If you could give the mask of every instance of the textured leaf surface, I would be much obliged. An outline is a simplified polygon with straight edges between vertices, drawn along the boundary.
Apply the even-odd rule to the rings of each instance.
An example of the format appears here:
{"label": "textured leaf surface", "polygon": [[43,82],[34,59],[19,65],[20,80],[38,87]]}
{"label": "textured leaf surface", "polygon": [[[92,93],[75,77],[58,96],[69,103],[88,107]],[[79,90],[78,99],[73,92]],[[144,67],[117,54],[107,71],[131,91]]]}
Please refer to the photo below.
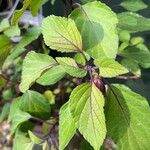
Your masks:
{"label": "textured leaf surface", "polygon": [[95,66],[98,66],[100,71],[99,72],[100,76],[105,77],[113,77],[123,74],[128,73],[128,70],[123,66],[116,61],[112,59],[106,58],[101,58],[97,59],[93,62],[97,65]]}
{"label": "textured leaf surface", "polygon": [[57,57],[56,59],[61,66],[63,67],[66,72],[72,76],[77,77],[84,77],[85,76],[87,72],[83,69],[79,68],[74,59],[73,59],[69,57]]}
{"label": "textured leaf surface", "polygon": [[63,52],[78,52],[82,50],[82,43],[81,36],[73,20],[72,19],[68,19],[64,17],[59,17],[51,15],[43,20],[42,27],[42,33],[44,37],[44,42],[45,40],[46,45],[55,50],[57,50]]}
{"label": "textured leaf surface", "polygon": [[67,103],[63,105],[60,110],[59,115],[60,113],[59,126],[59,149],[62,150],[66,147],[69,142],[76,132],[76,128],[74,120],[72,117],[68,104],[69,103]]}
{"label": "textured leaf surface", "polygon": [[21,98],[20,110],[21,109],[23,111],[30,113],[31,115],[43,118],[48,118],[50,115],[50,111],[51,111],[49,102],[48,101],[43,95],[35,91],[28,90],[26,93],[25,92]]}
{"label": "textured leaf surface", "polygon": [[41,76],[36,82],[42,85],[50,85],[54,84],[60,80],[64,77],[66,73],[64,69],[60,66],[56,66],[51,68]]}
{"label": "textured leaf surface", "polygon": [[135,13],[129,12],[125,12],[118,14],[118,16],[119,22],[118,27],[124,30],[127,30],[131,32],[132,33],[137,32],[146,31],[150,30],[150,19],[148,18],[146,18],[142,16]]}
{"label": "textured leaf surface", "polygon": [[95,150],[99,150],[102,144],[105,137],[106,133],[105,119],[103,110],[104,104],[104,98],[102,94],[98,88],[92,82],[92,87],[89,82],[84,84],[80,85],[74,89],[70,97],[69,102],[70,109],[74,119],[75,119],[78,128],[80,132],[84,137],[91,145]]}
{"label": "textured leaf surface", "polygon": [[29,89],[29,88],[35,80],[39,78],[43,72],[44,71],[52,67],[56,64],[56,61],[51,57],[45,54],[36,53],[33,51],[32,51],[28,53],[24,60],[23,65],[22,79],[21,80],[20,86],[19,86],[21,91],[24,92]]}
{"label": "textured leaf surface", "polygon": [[[150,121],[146,118],[150,118],[150,110],[149,105],[145,98],[134,92],[128,88],[122,85],[113,85],[113,89],[115,92],[116,96],[113,94],[114,93],[109,91],[108,98],[108,102],[106,106],[106,121],[108,133],[108,136],[112,138],[117,145],[118,150],[129,150],[133,149],[140,150],[148,150],[150,146],[150,141],[149,143],[150,137],[150,130],[149,125],[150,127]],[[117,97],[118,100],[116,100],[116,97]]]}
{"label": "textured leaf surface", "polygon": [[124,0],[121,4],[122,7],[129,11],[134,11],[132,12],[137,11],[144,9],[148,7],[142,0]]}
{"label": "textured leaf surface", "polygon": [[[108,57],[113,58],[116,56],[118,45],[118,38],[116,30],[117,18],[115,14],[111,11],[111,9],[104,4],[100,2],[94,1],[96,2],[91,2],[84,5],[83,6],[76,9],[71,13],[70,18],[74,19],[77,26],[82,36],[84,46],[83,44],[84,49],[85,48],[90,48],[88,51],[89,53],[93,51],[93,49],[97,49],[98,51],[102,52]],[[94,53],[91,53],[96,57],[97,53],[94,55]],[[92,48],[89,47],[92,46]]]}

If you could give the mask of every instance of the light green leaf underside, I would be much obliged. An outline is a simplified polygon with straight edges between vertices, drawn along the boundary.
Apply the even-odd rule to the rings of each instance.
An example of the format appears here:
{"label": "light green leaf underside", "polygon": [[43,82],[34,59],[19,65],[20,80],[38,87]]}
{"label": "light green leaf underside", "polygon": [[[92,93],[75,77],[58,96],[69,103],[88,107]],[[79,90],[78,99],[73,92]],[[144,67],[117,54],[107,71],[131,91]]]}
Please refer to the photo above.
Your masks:
{"label": "light green leaf underside", "polygon": [[[85,41],[82,43],[87,44],[87,42],[89,46],[91,45],[93,46],[88,49],[88,53],[90,53],[93,57],[97,57],[97,52],[96,54],[92,53],[93,49],[96,49],[102,53],[104,53],[107,57],[114,58],[116,57],[118,46],[118,37],[116,29],[116,25],[118,21],[116,16],[115,13],[113,13],[109,7],[102,3],[97,1],[94,2],[91,2],[84,5],[83,6],[76,9],[71,13],[70,18],[72,18],[75,22],[82,36],[82,39]],[[95,45],[92,45],[94,44],[90,42],[90,39],[92,41],[94,40]],[[87,48],[86,45],[82,45],[86,48]],[[96,39],[91,39],[93,37]],[[99,35],[99,36],[97,35],[98,33]]]}
{"label": "light green leaf underside", "polygon": [[12,118],[12,124],[11,129],[11,133],[14,133],[18,126],[22,123],[26,121],[31,118],[31,115],[18,109],[15,111],[15,113]]}
{"label": "light green leaf underside", "polygon": [[64,77],[66,73],[64,69],[60,66],[59,65],[51,68],[42,75],[36,82],[42,85],[50,85],[54,84],[60,80]]}
{"label": "light green leaf underside", "polygon": [[76,77],[80,77],[78,78],[83,77],[86,75],[87,71],[83,69],[79,68],[74,59],[73,59],[69,57],[57,57],[56,59],[58,62],[66,72],[70,75]]}
{"label": "light green leaf underside", "polygon": [[52,49],[57,50],[63,52],[78,52],[82,50],[82,41],[81,36],[73,20],[72,19],[68,19],[64,17],[59,17],[52,15],[43,20],[42,27],[42,33],[44,37],[45,44],[51,48]]}
{"label": "light green leaf underside", "polygon": [[26,136],[24,133],[20,134],[21,133],[18,134],[16,133],[13,143],[13,150],[20,150],[21,147],[23,150],[33,150],[34,144],[31,140],[27,137]]}
{"label": "light green leaf underside", "polygon": [[69,142],[76,132],[76,128],[74,120],[72,117],[68,104],[67,102],[66,104],[64,104],[61,108],[59,113],[60,117],[59,122],[59,149],[62,150],[67,146]]}
{"label": "light green leaf underside", "polygon": [[[150,121],[146,118],[150,118],[150,108],[146,99],[138,94],[137,94],[128,88],[122,85],[113,85],[113,89],[116,95],[117,95],[116,97],[113,93],[109,91],[108,98],[108,102],[106,106],[106,121],[108,133],[108,136],[111,137],[116,144],[117,145],[117,149],[122,150],[149,150],[150,144],[150,127]],[[120,106],[118,103],[116,99],[117,96]]]}
{"label": "light green leaf underside", "polygon": [[76,125],[78,128],[80,132],[84,137],[91,145],[95,150],[99,150],[105,138],[106,133],[105,118],[103,110],[104,104],[104,98],[102,94],[98,88],[92,83],[92,87],[89,82],[84,84],[80,85],[75,88],[72,93],[69,100],[69,104],[70,110],[74,119],[75,119]]}
{"label": "light green leaf underside", "polygon": [[121,4],[122,7],[129,11],[134,11],[132,12],[138,11],[144,9],[148,7],[142,0],[124,0]]}
{"label": "light green leaf underside", "polygon": [[123,66],[116,61],[112,59],[106,58],[100,58],[98,59],[97,59],[93,62],[97,65],[95,66],[98,66],[100,74],[100,76],[105,77],[115,77],[122,74],[128,73],[128,70]]}
{"label": "light green leaf underside", "polygon": [[28,90],[27,92],[22,95],[21,100],[20,108],[21,110],[29,113],[34,116],[42,118],[48,118],[50,115],[50,111],[51,111],[49,102],[48,101],[43,95],[35,91]]}
{"label": "light green leaf underside", "polygon": [[119,22],[118,27],[124,30],[127,30],[132,33],[137,32],[147,31],[150,30],[150,19],[148,18],[146,18],[142,16],[135,13],[129,12],[125,12],[118,14],[118,16]]}
{"label": "light green leaf underside", "polygon": [[45,54],[36,53],[33,51],[32,51],[28,53],[24,60],[23,64],[23,68],[21,82],[19,87],[22,92],[24,92],[29,89],[29,87],[34,83],[32,82],[36,82],[34,81],[39,78],[43,72],[52,67],[55,65],[56,65],[56,61],[51,57]]}

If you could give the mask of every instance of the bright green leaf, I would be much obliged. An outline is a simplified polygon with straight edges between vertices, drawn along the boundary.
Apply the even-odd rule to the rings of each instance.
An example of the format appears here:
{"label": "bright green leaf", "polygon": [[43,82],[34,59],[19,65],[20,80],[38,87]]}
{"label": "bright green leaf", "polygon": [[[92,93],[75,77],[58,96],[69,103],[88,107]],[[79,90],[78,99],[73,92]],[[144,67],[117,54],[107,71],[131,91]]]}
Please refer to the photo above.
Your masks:
{"label": "bright green leaf", "polygon": [[93,146],[94,150],[99,150],[101,146],[102,145],[106,135],[106,129],[104,111],[103,109],[104,105],[104,98],[102,94],[98,88],[92,82],[92,86],[90,83],[84,83],[86,84],[82,84],[76,87],[71,94],[69,101],[69,104],[70,110],[80,132],[89,143]]}
{"label": "bright green leaf", "polygon": [[144,0],[124,0],[121,4],[122,7],[129,11],[133,11],[134,12],[144,9],[148,7],[143,1]]}
{"label": "bright green leaf", "polygon": [[20,30],[18,26],[19,25],[13,25],[15,26],[11,26],[4,31],[4,34],[9,37],[19,36],[20,34]]}
{"label": "bright green leaf", "polygon": [[54,84],[60,80],[64,77],[66,73],[64,69],[59,65],[57,66],[55,66],[51,68],[42,75],[36,82],[41,85],[50,85]]}
{"label": "bright green leaf", "polygon": [[108,58],[98,58],[100,59],[96,59],[94,62],[99,69],[99,72],[100,76],[105,77],[115,77],[122,74],[128,73],[128,70],[123,66],[116,61],[112,59]]}
{"label": "bright green leaf", "polygon": [[33,83],[36,80],[40,77],[43,72],[52,67],[55,65],[56,65],[56,61],[51,57],[45,54],[36,53],[33,51],[32,51],[28,53],[25,58],[23,64],[23,68],[22,77],[21,81],[20,86],[19,85],[21,91],[24,92],[29,89],[29,88]]}
{"label": "bright green leaf", "polygon": [[11,21],[13,25],[17,23],[23,14],[30,4],[32,0],[24,0],[23,5],[23,6],[20,10],[16,10],[14,13]]}
{"label": "bright green leaf", "polygon": [[38,12],[38,11],[41,6],[43,2],[43,0],[32,0],[30,4],[30,9],[33,16],[36,16]]}
{"label": "bright green leaf", "polygon": [[9,25],[9,20],[6,18],[4,19],[0,22],[0,32],[4,31],[5,29],[9,28],[10,24]]}
{"label": "bright green leaf", "polygon": [[135,13],[129,12],[125,12],[118,14],[118,16],[119,22],[118,27],[124,30],[126,30],[132,33],[137,32],[147,31],[150,30],[150,19],[148,18],[146,18],[142,16]]}
{"label": "bright green leaf", "polygon": [[116,29],[116,25],[118,21],[116,16],[115,13],[113,13],[109,7],[102,3],[97,1],[93,2],[91,2],[86,4],[81,7],[79,7],[72,12],[70,16],[75,22],[82,36],[84,49],[85,48],[89,50],[87,52],[93,56],[96,57],[97,53],[93,53],[93,49],[96,49],[102,53],[104,53],[107,57],[114,58],[116,57],[118,46],[118,37]]}
{"label": "bright green leaf", "polygon": [[122,150],[130,150],[128,149],[137,150],[149,150],[150,144],[149,140],[150,138],[150,130],[149,125],[150,127],[150,122],[148,118],[150,117],[150,108],[148,103],[145,98],[134,92],[128,88],[122,85],[113,85],[111,90],[110,88],[107,101],[106,110],[106,121],[108,133],[107,133],[109,138],[110,136],[116,144],[117,145],[117,149]]}
{"label": "bright green leaf", "polygon": [[49,102],[51,104],[55,104],[55,96],[52,91],[48,90],[44,92],[45,99],[46,98]]}
{"label": "bright green leaf", "polygon": [[57,57],[56,59],[60,65],[61,65],[68,74],[75,77],[79,77],[80,78],[85,76],[87,72],[86,71],[86,70],[79,68],[74,59],[73,59],[69,57]]}
{"label": "bright green leaf", "polygon": [[52,15],[43,20],[42,27],[42,33],[44,37],[44,40],[47,46],[48,46],[52,49],[57,50],[63,52],[77,52],[82,51],[82,43],[81,36],[73,20],[72,19],[68,19],[64,17],[59,17]]}
{"label": "bright green leaf", "polygon": [[68,103],[64,104],[61,108],[59,113],[60,117],[59,122],[59,149],[62,150],[66,147],[69,142],[76,132],[76,128],[74,120],[72,117],[69,107]]}
{"label": "bright green leaf", "polygon": [[28,133],[30,138],[33,143],[38,144],[40,144],[44,141],[38,137],[32,132],[29,130]]}
{"label": "bright green leaf", "polygon": [[28,90],[27,92],[22,95],[21,100],[20,109],[23,111],[27,112],[32,115],[38,117],[44,118],[48,118],[50,115],[50,111],[51,111],[49,102],[48,101],[43,95],[35,91]]}

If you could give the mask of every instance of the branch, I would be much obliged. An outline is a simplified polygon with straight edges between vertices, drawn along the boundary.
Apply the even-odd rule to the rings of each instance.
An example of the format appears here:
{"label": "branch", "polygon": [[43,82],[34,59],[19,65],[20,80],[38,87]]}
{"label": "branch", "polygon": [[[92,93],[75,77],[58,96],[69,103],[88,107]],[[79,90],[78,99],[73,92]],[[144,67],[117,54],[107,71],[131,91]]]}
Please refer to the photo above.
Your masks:
{"label": "branch", "polygon": [[141,78],[138,76],[119,76],[115,78],[118,78],[116,79],[127,80],[135,80]]}

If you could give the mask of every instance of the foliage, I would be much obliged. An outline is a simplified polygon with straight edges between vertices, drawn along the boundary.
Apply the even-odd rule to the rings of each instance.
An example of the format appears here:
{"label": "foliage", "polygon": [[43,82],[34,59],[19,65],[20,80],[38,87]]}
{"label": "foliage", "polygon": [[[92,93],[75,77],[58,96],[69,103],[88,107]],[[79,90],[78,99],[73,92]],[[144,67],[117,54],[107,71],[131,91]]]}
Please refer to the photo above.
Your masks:
{"label": "foliage", "polygon": [[[100,1],[88,0],[80,0],[80,4],[78,3],[73,4],[71,1],[63,1],[66,8],[70,6],[69,10],[63,16],[50,15],[43,18],[40,26],[35,26],[28,24],[21,24],[21,18],[25,11],[29,8],[33,16],[39,15],[41,7],[48,1],[36,0],[24,0],[22,8],[14,11],[11,18],[4,18],[0,24],[0,76],[1,104],[2,104],[0,117],[0,121],[7,120],[11,125],[11,134],[13,138],[13,150],[19,150],[23,146],[26,150],[39,149],[47,150],[52,149],[69,150],[76,137],[80,142],[75,142],[77,149],[90,150],[111,149],[128,150],[132,149],[139,150],[148,150],[150,146],[150,134],[149,130],[150,122],[148,119],[150,115],[149,105],[146,99],[124,85],[120,84],[112,84],[112,78],[118,83],[120,82],[116,79],[136,79],[141,77],[141,69],[146,69],[150,68],[150,52],[148,47],[145,43],[145,39],[134,33],[137,33],[150,30],[150,19],[140,15],[137,12],[148,7],[142,0],[125,0],[121,2],[120,6],[127,10],[117,14],[108,6]],[[55,1],[50,1],[53,6]],[[75,9],[71,6],[77,6]]]}

